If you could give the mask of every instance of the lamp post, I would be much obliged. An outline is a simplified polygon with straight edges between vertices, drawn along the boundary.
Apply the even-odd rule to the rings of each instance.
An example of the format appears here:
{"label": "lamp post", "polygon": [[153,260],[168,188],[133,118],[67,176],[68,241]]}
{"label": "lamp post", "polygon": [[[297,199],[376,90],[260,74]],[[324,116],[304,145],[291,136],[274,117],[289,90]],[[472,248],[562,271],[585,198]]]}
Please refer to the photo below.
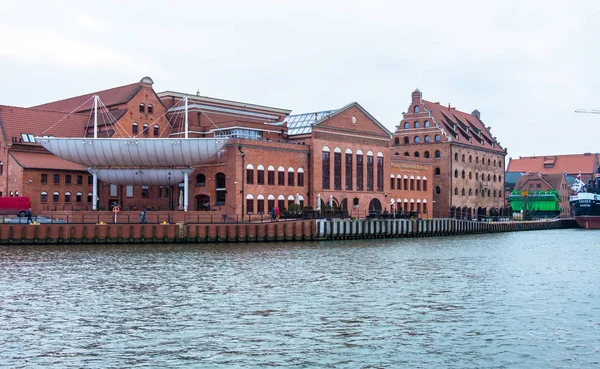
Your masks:
{"label": "lamp post", "polygon": [[170,182],[171,180],[171,171],[169,171],[168,174],[168,184],[167,191],[169,204],[168,205],[168,222],[170,225],[171,221],[171,203],[172,205],[171,196],[171,192],[172,194]]}

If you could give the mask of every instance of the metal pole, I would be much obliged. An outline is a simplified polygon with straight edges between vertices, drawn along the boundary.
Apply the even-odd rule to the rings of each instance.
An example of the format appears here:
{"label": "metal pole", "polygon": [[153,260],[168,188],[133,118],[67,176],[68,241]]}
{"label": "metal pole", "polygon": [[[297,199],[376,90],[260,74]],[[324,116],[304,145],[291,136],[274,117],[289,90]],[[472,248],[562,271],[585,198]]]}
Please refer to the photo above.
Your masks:
{"label": "metal pole", "polygon": [[169,171],[168,174],[168,185],[167,189],[168,193],[168,202],[169,200],[168,209],[168,222],[170,225],[171,221],[171,214],[172,198],[171,200],[172,191],[170,183],[171,177],[171,171]]}
{"label": "metal pole", "polygon": [[186,213],[188,210],[188,201],[189,183],[188,185],[189,179],[189,172],[186,168],[184,171],[184,194],[183,205],[183,209]]}
{"label": "metal pole", "polygon": [[98,129],[97,124],[97,117],[98,99],[99,99],[98,95],[94,95],[94,138],[97,138],[97,133]]}

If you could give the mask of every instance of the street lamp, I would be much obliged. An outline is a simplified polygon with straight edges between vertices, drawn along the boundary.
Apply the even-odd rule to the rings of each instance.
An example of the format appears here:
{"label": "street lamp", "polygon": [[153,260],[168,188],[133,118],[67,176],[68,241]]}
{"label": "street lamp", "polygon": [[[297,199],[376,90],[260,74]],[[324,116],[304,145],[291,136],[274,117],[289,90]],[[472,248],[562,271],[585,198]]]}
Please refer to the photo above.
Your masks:
{"label": "street lamp", "polygon": [[171,221],[171,203],[172,205],[171,196],[171,192],[172,194],[170,182],[171,180],[171,171],[169,171],[168,174],[168,184],[167,191],[169,204],[168,205],[168,222],[170,225]]}

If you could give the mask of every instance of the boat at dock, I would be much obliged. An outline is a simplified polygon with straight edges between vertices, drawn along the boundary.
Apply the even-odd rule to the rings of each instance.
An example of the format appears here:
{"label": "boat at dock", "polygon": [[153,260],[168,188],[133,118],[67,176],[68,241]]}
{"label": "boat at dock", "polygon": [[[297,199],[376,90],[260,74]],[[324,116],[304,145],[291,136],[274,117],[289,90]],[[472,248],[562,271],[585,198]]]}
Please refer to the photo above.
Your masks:
{"label": "boat at dock", "polygon": [[575,195],[570,196],[569,201],[571,213],[577,223],[581,228],[590,229],[600,229],[600,167],[597,168],[595,180],[590,180],[587,185],[581,181],[581,175],[577,177],[577,181],[571,188]]}

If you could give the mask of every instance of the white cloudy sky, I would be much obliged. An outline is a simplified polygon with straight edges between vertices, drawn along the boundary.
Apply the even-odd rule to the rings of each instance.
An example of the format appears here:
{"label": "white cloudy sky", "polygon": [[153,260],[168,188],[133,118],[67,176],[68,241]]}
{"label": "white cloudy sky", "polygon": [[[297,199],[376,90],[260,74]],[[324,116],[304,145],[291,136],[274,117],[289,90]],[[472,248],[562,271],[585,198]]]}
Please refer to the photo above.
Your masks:
{"label": "white cloudy sky", "polygon": [[0,0],[0,104],[27,106],[139,81],[144,74],[153,77],[156,91],[173,90],[247,102],[292,109],[297,113],[337,108],[356,100],[392,131],[410,102],[410,93],[418,86],[426,99],[452,105],[463,111],[480,110],[484,121],[511,156],[599,152],[600,114],[575,114],[575,108],[600,109],[600,2],[596,1],[339,1],[265,1],[93,1],[22,1]]}

